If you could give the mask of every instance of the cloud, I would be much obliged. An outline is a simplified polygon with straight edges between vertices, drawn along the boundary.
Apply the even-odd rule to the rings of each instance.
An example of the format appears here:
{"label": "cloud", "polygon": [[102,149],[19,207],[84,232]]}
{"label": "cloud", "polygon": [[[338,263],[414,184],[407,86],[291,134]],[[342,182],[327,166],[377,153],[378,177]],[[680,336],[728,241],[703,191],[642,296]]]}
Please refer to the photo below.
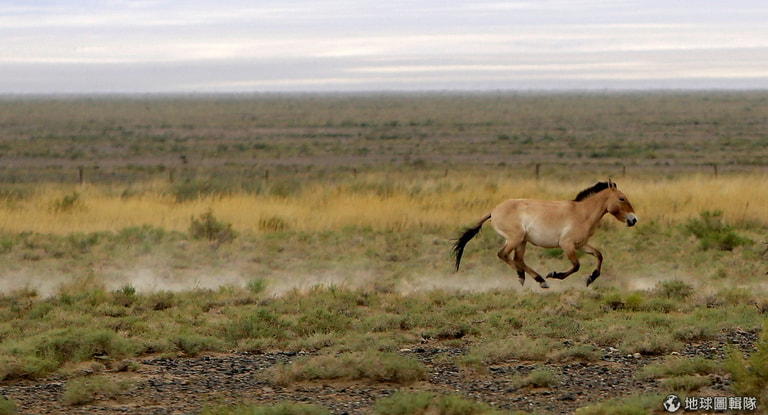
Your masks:
{"label": "cloud", "polygon": [[323,88],[504,88],[525,85],[531,81],[579,87],[585,79],[611,86],[622,80],[718,80],[729,79],[765,82],[768,57],[768,6],[746,0],[727,4],[705,0],[693,6],[685,2],[570,0],[455,2],[448,4],[434,0],[381,2],[369,0],[307,0],[216,3],[202,0],[108,1],[85,0],[78,2],[19,2],[0,6],[0,25],[3,29],[3,41],[0,45],[0,92],[121,92],[204,90]]}

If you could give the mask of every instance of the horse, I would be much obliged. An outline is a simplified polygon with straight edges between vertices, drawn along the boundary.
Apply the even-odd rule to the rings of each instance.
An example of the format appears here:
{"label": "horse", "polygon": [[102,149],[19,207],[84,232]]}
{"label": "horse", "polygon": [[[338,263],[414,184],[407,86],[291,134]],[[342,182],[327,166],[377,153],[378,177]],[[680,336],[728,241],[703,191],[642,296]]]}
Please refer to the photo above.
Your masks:
{"label": "horse", "polygon": [[524,285],[526,272],[531,275],[541,288],[550,288],[545,279],[524,262],[524,256],[527,243],[546,248],[561,248],[572,265],[570,269],[564,272],[552,271],[545,277],[563,280],[579,270],[580,264],[576,253],[578,249],[597,258],[596,268],[586,280],[586,286],[590,285],[600,276],[603,256],[599,250],[587,243],[589,239],[594,233],[599,222],[605,214],[609,213],[629,227],[636,225],[638,219],[630,202],[626,195],[618,189],[616,184],[609,179],[608,182],[600,182],[578,193],[572,201],[550,201],[527,199],[509,199],[501,203],[474,225],[466,229],[454,242],[453,249],[457,273],[466,244],[477,235],[485,222],[491,219],[493,228],[506,241],[497,254],[500,259],[516,270],[520,284]]}

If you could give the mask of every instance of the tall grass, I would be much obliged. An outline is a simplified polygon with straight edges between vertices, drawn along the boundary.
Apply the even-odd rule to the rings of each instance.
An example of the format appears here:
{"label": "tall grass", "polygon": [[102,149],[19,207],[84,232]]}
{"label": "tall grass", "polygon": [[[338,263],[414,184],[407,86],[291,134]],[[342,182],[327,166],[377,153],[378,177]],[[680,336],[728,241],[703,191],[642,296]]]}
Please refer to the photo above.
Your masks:
{"label": "tall grass", "polygon": [[[500,173],[484,175],[471,172],[451,174],[447,176],[425,173],[419,175],[377,172],[330,182],[310,182],[280,194],[237,192],[202,196],[179,202],[164,185],[149,183],[127,196],[120,188],[101,186],[66,187],[41,185],[28,195],[0,204],[0,228],[9,233],[32,232],[59,234],[78,232],[118,231],[127,227],[147,225],[171,231],[187,231],[191,219],[209,211],[238,231],[261,233],[286,230],[314,232],[350,228],[367,228],[377,230],[451,230],[471,222],[488,212],[499,202],[510,197],[553,199],[572,199],[577,192],[603,178],[570,180],[516,178]],[[664,225],[680,224],[704,211],[721,211],[724,223],[741,227],[768,226],[768,188],[764,184],[768,178],[760,173],[718,177],[690,176],[667,179],[625,178],[617,181],[634,205],[642,224],[652,222]]]}

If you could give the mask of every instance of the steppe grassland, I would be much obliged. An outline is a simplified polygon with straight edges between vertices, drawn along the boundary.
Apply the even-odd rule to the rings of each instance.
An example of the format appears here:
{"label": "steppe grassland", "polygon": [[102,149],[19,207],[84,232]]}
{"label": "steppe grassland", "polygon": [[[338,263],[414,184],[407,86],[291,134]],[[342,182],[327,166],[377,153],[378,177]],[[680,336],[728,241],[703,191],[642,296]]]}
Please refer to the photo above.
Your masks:
{"label": "steppe grassland", "polygon": [[[367,173],[357,177],[331,183],[312,182],[287,195],[237,193],[205,196],[182,202],[177,201],[163,185],[149,185],[139,193],[126,197],[116,189],[97,185],[73,186],[41,186],[32,196],[19,200],[8,200],[0,210],[0,228],[9,233],[30,232],[60,234],[117,231],[127,227],[147,225],[173,231],[186,232],[191,218],[209,210],[241,232],[260,233],[282,230],[305,232],[330,231],[353,228],[370,228],[376,230],[413,231],[425,230],[446,232],[470,224],[507,198],[532,198],[552,200],[571,200],[579,190],[594,183],[583,180],[521,179],[498,172],[485,175],[455,173],[444,178],[435,173],[390,173]],[[673,178],[624,178],[615,179],[633,203],[642,224],[649,222],[665,226],[679,225],[705,211],[722,211],[725,222],[738,227],[768,226],[768,188],[765,184],[768,176],[761,174],[738,174],[717,177],[698,175]],[[67,208],[55,207],[72,194],[77,198]],[[271,220],[281,229],[271,229],[267,224]]]}
{"label": "steppe grassland", "polygon": [[[313,350],[321,356],[286,368],[285,375],[321,368],[337,372],[326,355],[360,356],[362,351],[377,350],[376,358],[410,373],[411,363],[391,356],[426,339],[436,346],[461,346],[467,353],[452,361],[472,376],[485,376],[487,365],[511,365],[522,360],[544,366],[571,361],[594,362],[605,347],[656,357],[683,350],[686,343],[712,341],[730,330],[758,331],[768,309],[764,297],[766,207],[765,95],[650,95],[628,96],[271,97],[254,99],[43,101],[6,103],[0,115],[3,137],[3,199],[0,214],[0,253],[5,276],[62,277],[60,285],[44,295],[29,285],[0,294],[0,379],[39,378],[55,372],[77,380],[84,366],[97,373],[135,362],[152,352],[172,356],[228,351]],[[451,273],[450,239],[508,196],[571,200],[580,189],[611,176],[630,197],[642,222],[632,230],[607,217],[594,239],[607,257],[603,276],[592,288],[583,288],[583,276],[574,276],[548,292],[517,285],[512,271],[494,257],[499,238],[488,230],[468,247],[461,274]],[[727,250],[704,248],[687,228],[704,213],[722,211],[723,222],[753,242]],[[109,286],[138,263],[165,266],[181,278],[174,290],[146,290],[129,280]],[[208,212],[240,234],[233,240],[197,240],[191,236],[190,221]],[[559,251],[529,249],[529,262],[542,273],[565,266]],[[295,277],[302,281],[319,272],[340,275],[325,286],[292,285],[275,295],[272,285]],[[220,268],[243,264],[235,281],[216,288],[199,288],[198,277],[221,281]],[[76,177],[77,166],[87,167],[85,185],[60,184],[61,177]],[[706,367],[680,374],[706,377],[699,387],[723,372]],[[72,395],[89,388],[72,381]],[[541,177],[534,178],[535,164],[542,163]],[[720,165],[719,176],[714,178],[712,163]],[[169,171],[176,171],[176,183],[169,183]],[[747,386],[761,385],[747,375]]]}

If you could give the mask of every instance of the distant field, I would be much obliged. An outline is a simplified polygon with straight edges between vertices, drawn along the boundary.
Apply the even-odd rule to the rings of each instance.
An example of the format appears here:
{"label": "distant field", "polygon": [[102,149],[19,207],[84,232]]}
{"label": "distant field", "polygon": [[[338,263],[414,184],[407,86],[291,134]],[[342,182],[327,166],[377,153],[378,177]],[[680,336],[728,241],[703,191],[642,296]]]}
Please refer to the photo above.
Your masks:
{"label": "distant field", "polygon": [[0,177],[1,182],[78,182],[80,166],[87,182],[128,183],[170,178],[172,170],[176,181],[204,179],[258,189],[265,176],[272,179],[332,181],[335,176],[365,171],[422,170],[501,169],[512,175],[534,176],[536,164],[540,164],[540,175],[561,178],[577,174],[591,180],[598,176],[627,174],[639,177],[669,177],[681,173],[712,173],[715,163],[720,172],[765,172],[768,167],[767,93],[653,93],[645,94],[560,94],[390,95],[182,97],[35,99],[0,99],[1,160]]}
{"label": "distant field", "polygon": [[[336,413],[492,413],[490,407],[508,413],[651,413],[668,393],[703,396],[761,394],[760,359],[768,350],[768,339],[760,338],[768,313],[768,93],[642,93],[634,94],[522,94],[344,95],[64,98],[1,98],[0,110],[0,397],[0,415],[14,404],[21,413],[89,413],[143,413],[143,406],[172,408],[185,413],[248,414],[249,405],[307,401]],[[595,259],[582,256],[582,271],[545,291],[530,282],[521,288],[513,271],[495,257],[501,241],[489,227],[467,246],[461,271],[455,274],[450,256],[451,239],[507,197],[572,199],[580,190],[609,177],[629,196],[641,221],[630,229],[607,216],[591,241],[606,255],[602,277],[587,289],[584,283]],[[529,247],[526,261],[542,273],[567,267],[561,251]],[[232,365],[212,372],[204,367],[216,363]],[[573,378],[595,387],[574,389]],[[303,409],[287,405],[285,414]]]}

